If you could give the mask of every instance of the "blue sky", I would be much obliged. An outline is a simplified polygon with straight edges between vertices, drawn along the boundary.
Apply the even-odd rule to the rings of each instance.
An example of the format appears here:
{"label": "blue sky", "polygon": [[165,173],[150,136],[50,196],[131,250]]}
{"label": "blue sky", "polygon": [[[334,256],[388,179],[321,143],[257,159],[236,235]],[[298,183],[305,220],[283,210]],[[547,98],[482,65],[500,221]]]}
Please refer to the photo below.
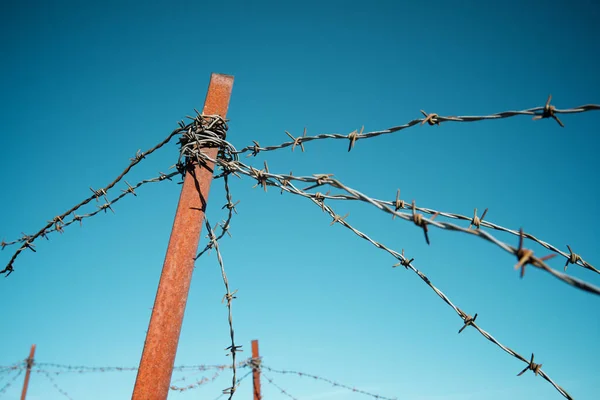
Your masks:
{"label": "blue sky", "polygon": [[[239,149],[252,143],[271,145],[286,141],[285,129],[298,136],[306,126],[309,135],[383,129],[421,117],[420,109],[444,115],[482,115],[543,105],[549,93],[558,109],[600,102],[598,43],[600,8],[592,1],[549,6],[547,2],[380,2],[152,2],[3,2],[0,6],[0,171],[0,239],[11,240],[38,231],[43,224],[115,178],[138,149],[150,149],[176,127],[176,122],[202,106],[211,71],[235,75],[228,140]],[[531,372],[515,377],[525,367],[470,328],[457,336],[462,321],[413,272],[391,268],[395,260],[338,225],[308,201],[271,188],[266,194],[247,178],[230,182],[239,213],[221,247],[232,290],[239,289],[233,312],[236,340],[250,357],[250,340],[259,339],[265,365],[307,372],[386,396],[421,400],[562,398],[554,388]],[[592,264],[599,265],[597,124],[599,112],[563,116],[564,130],[551,120],[533,121],[528,117],[477,123],[416,127],[387,136],[359,141],[349,154],[346,141],[310,142],[304,153],[287,148],[243,160],[260,169],[266,159],[272,172],[300,174],[332,173],[345,184],[379,199],[393,200],[399,187],[403,198],[429,208],[468,215],[488,207],[487,220],[515,229],[522,228],[566,251],[567,243]],[[0,366],[24,360],[32,343],[37,343],[36,361],[78,366],[138,366],[180,189],[174,181],[147,185],[114,206],[114,211],[74,225],[20,256],[10,277],[0,279],[0,300],[4,306],[0,334]],[[481,239],[432,228],[430,247],[415,224],[392,219],[367,204],[330,204],[355,227],[398,251],[403,248],[432,282],[501,342],[527,357],[533,352],[545,371],[577,399],[594,399],[600,388],[595,372],[600,331],[596,308],[598,297],[573,288],[532,267],[520,280],[513,257]],[[227,364],[228,328],[219,268],[214,253],[199,259],[194,274],[175,364]],[[136,373],[59,374],[54,381],[74,399],[130,398]],[[299,399],[354,399],[360,396],[299,377],[269,373],[275,382]],[[131,183],[165,172],[177,159],[178,147],[172,142],[137,166],[127,179]],[[231,383],[228,373],[214,382],[184,393],[171,392],[169,398],[214,398]],[[28,399],[65,399],[41,374],[32,375]],[[215,223],[223,218],[224,190],[216,180],[210,192],[208,218]],[[572,265],[567,272],[600,286],[599,276]],[[276,388],[263,382],[264,398],[284,398]],[[4,398],[18,398],[22,376],[5,393]],[[251,398],[250,381],[244,382],[236,398]],[[16,248],[8,246],[0,255],[3,266]],[[497,237],[516,246],[517,237],[495,233]],[[565,259],[554,258],[548,265],[561,270]],[[549,252],[528,242],[538,256]],[[0,372],[0,388],[8,379]]]}

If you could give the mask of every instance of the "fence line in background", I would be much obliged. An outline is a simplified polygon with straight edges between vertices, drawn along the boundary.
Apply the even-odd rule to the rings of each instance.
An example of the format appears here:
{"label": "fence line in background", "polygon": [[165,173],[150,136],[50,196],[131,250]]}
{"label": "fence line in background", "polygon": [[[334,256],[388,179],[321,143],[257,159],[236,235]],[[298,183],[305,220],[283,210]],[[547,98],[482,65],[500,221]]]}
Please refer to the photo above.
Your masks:
{"label": "fence line in background", "polygon": [[[396,398],[390,398],[362,390],[350,385],[344,384],[318,375],[288,370],[278,369],[263,365],[259,362],[260,356],[246,359],[237,363],[238,368],[249,370],[233,384],[237,389],[249,375],[264,375],[263,369],[279,374],[286,374],[299,377],[306,377],[329,384],[335,387],[347,390],[351,392],[383,400],[396,400]],[[68,392],[60,387],[56,381],[56,376],[74,372],[83,373],[134,372],[139,368],[127,368],[114,366],[94,367],[80,365],[76,366],[36,362],[31,369],[31,373],[44,375],[58,392],[65,397],[72,399]],[[214,382],[219,375],[218,371],[210,377],[197,378],[194,383],[184,386],[178,386],[173,383],[186,380],[186,377],[174,380],[170,386],[170,391],[181,392],[196,389],[203,385]],[[189,371],[204,372],[215,369],[219,371],[231,369],[231,365],[183,365],[175,368],[181,371]],[[4,370],[17,371],[16,378],[27,369],[27,360],[7,367],[0,366],[0,373]],[[283,394],[293,398],[288,391],[275,383],[271,378],[265,377],[269,383],[275,387]],[[217,398],[218,399],[230,393],[221,393]],[[53,367],[54,371],[39,367]],[[255,389],[252,394],[256,394]]]}

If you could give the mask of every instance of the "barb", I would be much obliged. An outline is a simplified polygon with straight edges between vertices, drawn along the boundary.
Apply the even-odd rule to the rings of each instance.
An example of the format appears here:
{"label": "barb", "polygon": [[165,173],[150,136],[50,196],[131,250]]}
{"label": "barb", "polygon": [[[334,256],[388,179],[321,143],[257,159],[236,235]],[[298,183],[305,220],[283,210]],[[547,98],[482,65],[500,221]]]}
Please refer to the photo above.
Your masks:
{"label": "barb", "polygon": [[578,107],[565,109],[557,109],[550,104],[551,95],[544,106],[531,108],[519,111],[507,111],[481,116],[450,116],[444,117],[434,113],[429,114],[422,110],[421,113],[424,114],[424,118],[415,119],[403,124],[379,131],[363,132],[364,127],[359,132],[355,130],[349,134],[329,133],[331,134],[321,134],[313,136],[304,136],[276,145],[262,147],[254,140],[253,145],[242,148],[237,154],[250,153],[248,156],[255,156],[262,151],[272,151],[298,145],[297,141],[300,139],[302,144],[316,140],[333,139],[350,140],[349,151],[353,148],[357,140],[366,139],[397,132],[420,124],[439,125],[443,122],[472,122],[488,120],[495,120],[509,118],[517,116],[533,116],[535,120],[549,118],[553,118],[564,128],[564,124],[557,117],[558,114],[572,114],[600,110],[600,105],[592,104],[583,105]]}
{"label": "barb", "polygon": [[[332,385],[332,386],[341,388],[377,399],[386,400],[397,400],[396,398],[392,398],[383,396],[365,391],[354,387],[336,382],[327,378],[322,377],[315,375],[301,372],[289,370],[280,370],[272,368],[263,364],[261,368],[266,369],[271,372],[275,373],[284,374],[291,374],[296,375],[301,377],[305,377],[312,378],[316,380],[325,382]],[[264,376],[264,372],[262,375]]]}
{"label": "barb", "polygon": [[[239,379],[237,381],[235,385],[236,388],[239,388],[240,384],[252,373],[252,370],[249,371],[249,372],[244,375]],[[218,400],[224,397],[227,393],[224,392],[214,399],[217,400]]]}
{"label": "barb", "polygon": [[207,219],[206,218],[205,222],[208,233],[209,242],[216,251],[217,257],[221,270],[223,281],[226,289],[226,293],[223,298],[222,303],[226,300],[226,304],[228,311],[228,321],[230,333],[231,345],[225,349],[229,351],[228,355],[232,355],[232,386],[224,390],[223,392],[229,395],[229,399],[232,398],[237,388],[236,383],[236,375],[237,371],[236,360],[236,356],[237,352],[242,352],[241,347],[235,344],[232,316],[232,310],[231,306],[232,300],[238,298],[234,295],[238,292],[236,290],[232,293],[230,290],[228,281],[224,266],[224,265],[217,238],[214,233]]}
{"label": "barb", "polygon": [[[231,238],[230,228],[230,224],[234,213],[237,214],[236,206],[241,201],[233,202],[228,182],[228,174],[223,174],[225,192],[227,203],[221,208],[223,209],[228,208],[228,214],[226,219],[217,225],[217,229],[221,230],[220,234],[216,236],[216,241],[221,240],[227,233]],[[202,255],[213,248],[212,240],[209,242],[202,251],[199,252],[195,258],[195,260],[199,259]]]}
{"label": "barb", "polygon": [[[477,210],[475,207],[474,216],[470,217],[460,214],[435,210],[430,208],[420,207],[416,206],[416,211],[439,216],[444,218],[461,220],[470,222],[469,231],[474,225],[477,230],[483,227],[489,228],[510,234],[519,237],[521,236],[521,231],[508,228],[489,221],[483,221],[484,217],[487,215],[488,209],[486,208],[481,217],[477,217]],[[530,233],[522,232],[523,237],[532,240],[547,249],[563,257],[567,260],[567,264],[575,264],[594,272],[600,274],[600,271],[586,261],[579,255],[573,253],[570,246],[568,244],[569,253],[563,252],[555,246],[538,238]],[[412,206],[399,198],[400,191],[398,190],[396,199],[393,201],[386,201],[373,198],[369,198],[368,203],[374,204],[383,211],[392,214],[392,218],[396,218],[398,210],[406,209],[410,210]],[[328,196],[327,198],[333,200],[358,200],[363,201],[367,200],[353,195],[338,194],[334,196]]]}
{"label": "barb", "polygon": [[[213,148],[219,148],[219,153],[218,158],[229,160],[237,160],[236,150],[230,143],[225,140],[228,128],[227,121],[218,115],[204,115],[196,111],[198,115],[193,118],[194,122],[188,125],[179,141],[180,149],[179,159],[176,165],[182,166],[197,163],[203,165],[205,159],[200,149]],[[182,167],[181,170],[186,171]]]}
{"label": "barb", "polygon": [[270,384],[279,390],[281,394],[282,394],[285,396],[295,400],[299,400],[297,398],[292,395],[284,389],[275,383],[271,378],[264,374],[264,372],[263,371],[262,375],[267,381]]}

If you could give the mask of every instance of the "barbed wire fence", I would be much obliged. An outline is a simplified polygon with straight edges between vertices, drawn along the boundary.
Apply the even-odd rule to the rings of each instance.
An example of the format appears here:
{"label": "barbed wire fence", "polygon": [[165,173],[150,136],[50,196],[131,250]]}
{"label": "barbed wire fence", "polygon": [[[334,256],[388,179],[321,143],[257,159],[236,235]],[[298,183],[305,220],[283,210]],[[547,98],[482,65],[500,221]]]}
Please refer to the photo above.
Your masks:
{"label": "barbed wire fence", "polygon": [[[556,246],[520,229],[508,228],[486,219],[487,209],[479,217],[476,208],[472,217],[415,205],[415,199],[410,202],[401,199],[399,188],[394,198],[387,200],[373,198],[333,178],[334,174],[315,174],[311,176],[271,173],[265,160],[262,170],[241,162],[239,156],[245,154],[247,158],[266,152],[289,148],[305,151],[305,143],[322,140],[348,140],[348,151],[352,150],[358,141],[394,133],[419,125],[437,125],[448,122],[461,123],[502,119],[520,116],[532,116],[534,120],[553,118],[561,127],[566,126],[557,115],[581,113],[600,110],[600,105],[590,104],[568,109],[558,109],[552,105],[550,95],[545,105],[518,111],[508,111],[482,116],[442,116],[421,110],[423,117],[380,131],[364,132],[364,128],[345,134],[332,133],[307,136],[305,130],[302,136],[295,137],[289,132],[284,132],[291,140],[280,144],[263,147],[256,141],[238,151],[225,137],[228,122],[217,115],[203,115],[196,110],[196,115],[187,117],[191,122],[180,121],[179,126],[162,141],[145,152],[138,151],[127,166],[112,182],[98,190],[90,188],[92,195],[50,220],[36,233],[0,243],[2,249],[11,246],[18,246],[4,269],[0,273],[7,277],[15,271],[15,261],[27,249],[36,252],[34,242],[41,237],[48,239],[53,232],[61,233],[72,224],[108,211],[114,212],[113,205],[128,195],[138,196],[136,190],[145,184],[166,181],[185,174],[185,165],[191,161],[203,165],[212,161],[223,170],[213,178],[224,181],[226,202],[222,209],[227,209],[227,217],[213,228],[206,219],[209,243],[198,253],[197,258],[214,249],[219,263],[226,291],[223,300],[227,305],[231,345],[225,349],[232,358],[232,386],[222,392],[231,399],[241,379],[237,379],[236,353],[242,350],[235,343],[231,305],[237,291],[231,292],[218,243],[229,231],[233,215],[237,213],[228,182],[230,175],[255,181],[254,187],[262,187],[264,191],[270,186],[284,192],[308,199],[332,218],[331,224],[339,223],[361,238],[390,254],[396,261],[395,267],[402,266],[413,271],[447,304],[453,309],[462,320],[463,325],[459,333],[471,325],[487,339],[509,354],[527,365],[520,375],[529,369],[553,385],[567,400],[573,398],[549,377],[534,360],[533,355],[528,359],[501,343],[475,323],[477,313],[472,317],[457,306],[420,271],[404,254],[388,247],[355,228],[347,222],[348,215],[339,216],[330,205],[333,201],[348,201],[366,203],[402,221],[411,222],[421,230],[427,243],[431,243],[430,232],[432,227],[475,236],[493,244],[518,258],[515,267],[523,278],[527,264],[540,269],[578,289],[600,295],[600,288],[583,280],[567,275],[567,266],[573,264],[596,273],[600,271],[567,245],[568,252],[562,251]],[[159,172],[158,176],[143,180],[131,186],[126,180],[121,193],[109,200],[108,193],[139,163],[178,135],[181,150],[177,162],[169,168],[177,170],[170,173]],[[518,246],[513,246],[500,240],[483,228],[510,234],[518,238]],[[524,246],[527,238],[553,253],[542,257],[536,257],[532,251]],[[546,262],[555,255],[566,259],[562,272],[550,267]],[[216,159],[211,159],[200,150],[206,147],[216,147],[220,150]],[[94,200],[99,203],[94,211],[80,214],[75,213]],[[448,221],[469,222],[467,227]],[[309,184],[303,188],[297,187],[298,183]],[[312,189],[327,190],[325,193]],[[432,215],[428,219],[424,214]]]}
{"label": "barbed wire fence", "polygon": [[[232,386],[238,388],[245,379],[255,370],[260,370],[262,375],[268,383],[277,389],[282,395],[295,399],[296,397],[290,394],[288,390],[283,388],[272,379],[264,374],[265,370],[278,374],[287,375],[303,378],[310,378],[353,393],[383,400],[396,400],[396,398],[391,398],[368,392],[346,384],[338,382],[328,378],[313,374],[289,370],[278,369],[263,365],[258,359],[249,358],[235,364],[211,365],[184,365],[174,367],[174,371],[193,373],[172,380],[170,390],[176,392],[184,392],[199,388],[216,381],[222,371],[229,370],[235,367],[242,370],[247,370],[241,377],[236,379]],[[72,396],[59,385],[56,378],[61,375],[121,372],[138,372],[138,367],[126,367],[110,366],[96,367],[81,365],[69,365],[33,362],[31,373],[45,377],[50,383],[52,387],[64,397],[73,400]],[[0,373],[5,369],[16,372],[10,382],[14,382],[27,368],[25,361],[9,367],[0,367]],[[210,376],[203,376],[199,379],[193,378],[193,383],[180,386],[177,382],[185,382],[193,375],[203,374],[209,371],[216,371]],[[225,390],[216,398],[219,399],[229,394],[229,390]],[[0,397],[11,386],[7,385],[4,391],[0,391]]]}

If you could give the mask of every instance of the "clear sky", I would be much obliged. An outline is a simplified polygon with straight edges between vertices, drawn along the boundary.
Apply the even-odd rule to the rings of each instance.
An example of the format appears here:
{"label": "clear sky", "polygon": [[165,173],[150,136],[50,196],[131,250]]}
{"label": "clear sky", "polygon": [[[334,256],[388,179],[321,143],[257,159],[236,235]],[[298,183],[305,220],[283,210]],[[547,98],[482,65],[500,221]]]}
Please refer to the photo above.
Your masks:
{"label": "clear sky", "polygon": [[[546,1],[464,2],[341,1],[263,2],[37,2],[4,0],[0,5],[0,238],[9,241],[38,231],[45,223],[114,179],[138,149],[146,150],[164,138],[183,117],[202,107],[211,72],[235,75],[228,140],[239,149],[250,144],[273,145],[288,140],[285,129],[298,136],[306,126],[309,135],[383,129],[421,117],[420,109],[444,115],[482,115],[543,105],[550,93],[558,109],[600,102],[599,8],[594,0],[552,4]],[[220,246],[232,290],[239,289],[232,308],[236,340],[250,357],[250,340],[259,338],[264,364],[276,368],[304,371],[389,397],[423,400],[486,399],[561,399],[559,392],[531,372],[515,377],[526,365],[505,353],[470,327],[458,336],[463,321],[412,272],[391,267],[395,259],[352,234],[307,200],[270,190],[252,189],[255,182],[246,178],[230,182],[238,213]],[[598,112],[561,116],[565,129],[552,120],[533,121],[527,116],[498,121],[419,127],[359,142],[349,154],[346,141],[318,141],[305,144],[306,152],[287,148],[243,160],[260,169],[266,159],[272,172],[301,174],[332,173],[345,184],[379,199],[393,200],[399,187],[403,198],[420,206],[467,215],[489,208],[486,220],[514,229],[522,228],[567,252],[567,243],[593,265],[600,265],[598,193]],[[180,189],[175,181],[146,185],[114,206],[115,213],[104,213],[37,242],[37,253],[25,252],[16,261],[14,274],[0,281],[0,366],[26,359],[31,344],[37,344],[36,361],[76,366],[138,366]],[[530,266],[523,280],[514,269],[515,257],[478,238],[431,227],[429,247],[415,224],[390,217],[366,204],[331,202],[335,210],[360,230],[398,251],[404,249],[431,281],[502,343],[544,365],[542,369],[577,399],[594,399],[600,390],[597,369],[600,336],[599,297],[574,288]],[[219,268],[214,252],[197,260],[175,364],[227,364],[228,328]],[[73,399],[123,399],[131,397],[135,372],[54,375],[55,383]],[[269,377],[299,399],[358,399],[362,396],[302,377],[269,373]],[[140,163],[127,178],[130,184],[166,171],[178,158],[175,141]],[[169,398],[215,398],[231,383],[228,372],[214,382],[183,393],[171,392]],[[64,399],[43,374],[32,374],[28,399]],[[225,217],[222,181],[213,182],[207,215],[213,224]],[[599,276],[572,264],[567,273],[600,286]],[[263,382],[264,399],[285,398],[275,387]],[[19,398],[22,375],[5,392],[3,398]],[[251,399],[250,380],[244,382],[235,398]],[[2,268],[16,249],[13,245],[0,253]],[[493,231],[499,239],[517,245],[517,237]],[[562,270],[564,257],[547,261],[551,267]],[[526,245],[542,256],[550,252],[528,241]],[[13,376],[0,371],[0,388]],[[121,182],[112,195],[127,187]]]}

